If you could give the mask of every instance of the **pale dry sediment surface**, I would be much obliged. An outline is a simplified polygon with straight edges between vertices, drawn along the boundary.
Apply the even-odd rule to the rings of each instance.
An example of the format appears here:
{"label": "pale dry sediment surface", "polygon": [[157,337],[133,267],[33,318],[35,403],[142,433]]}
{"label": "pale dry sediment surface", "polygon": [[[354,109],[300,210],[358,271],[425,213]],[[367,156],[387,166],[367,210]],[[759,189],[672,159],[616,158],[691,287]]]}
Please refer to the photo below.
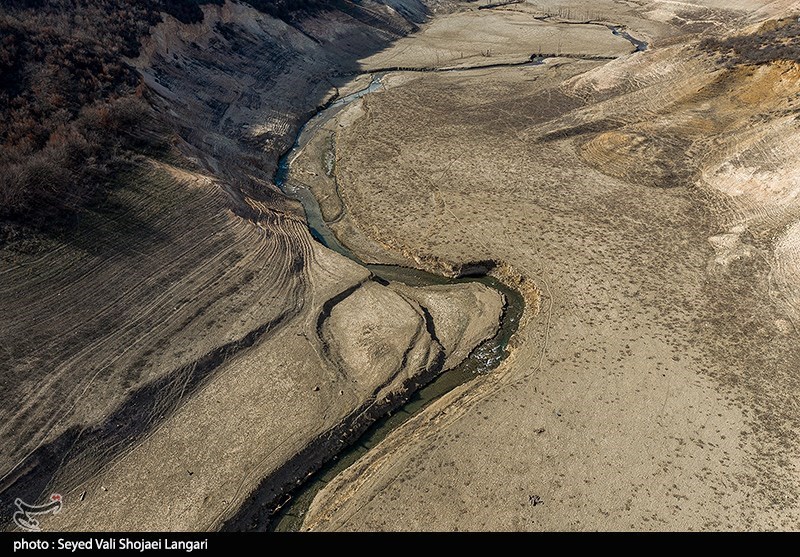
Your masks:
{"label": "pale dry sediment surface", "polygon": [[615,56],[630,52],[631,44],[624,38],[614,35],[603,25],[582,24],[572,25],[564,23],[540,21],[528,14],[501,10],[486,11],[470,11],[432,19],[420,32],[400,40],[397,44],[362,61],[362,69],[366,71],[396,67],[408,68],[457,67],[470,67],[524,61],[536,54],[586,56]]}
{"label": "pale dry sediment surface", "polygon": [[[43,489],[63,490],[94,475],[116,454],[128,450],[140,434],[169,414],[212,376],[214,367],[294,314],[303,306],[304,280],[288,270],[303,263],[302,240],[293,229],[302,230],[302,221],[295,215],[270,212],[255,224],[233,213],[221,185],[200,175],[194,180],[181,179],[190,173],[158,164],[143,164],[140,170],[122,178],[129,185],[114,191],[104,206],[84,212],[78,229],[50,245],[42,255],[17,255],[3,262],[4,380],[3,459],[4,493],[35,500]],[[284,261],[282,266],[265,265],[271,259]]]}
{"label": "pale dry sediment surface", "polygon": [[[232,516],[259,483],[274,476],[274,495],[340,449],[348,434],[337,427],[359,428],[438,371],[449,357],[460,357],[495,332],[503,302],[500,294],[480,285],[451,287],[471,332],[462,334],[434,310],[428,313],[426,299],[413,300],[415,288],[404,294],[370,281],[369,271],[315,243],[298,215],[277,212],[249,197],[240,202],[253,210],[245,219],[231,211],[222,185],[202,174],[157,163],[137,177],[136,186],[116,190],[117,212],[89,212],[83,217],[97,219],[80,230],[90,239],[104,231],[108,244],[91,243],[94,253],[68,243],[38,259],[20,258],[4,266],[4,330],[18,332],[9,344],[6,380],[19,407],[4,407],[4,447],[4,491],[34,501],[47,490],[62,492],[70,509],[45,523],[49,530],[160,530],[215,529]],[[44,317],[59,332],[35,329]],[[455,341],[442,346],[434,335],[440,331]],[[13,383],[14,376],[27,377],[28,381]],[[375,303],[363,304],[364,294]]]}
{"label": "pale dry sediment surface", "polygon": [[[348,299],[358,304],[360,291],[381,301],[376,309],[361,306],[340,331],[335,323],[316,331],[318,303],[337,292],[349,275],[364,280],[364,272],[354,264],[344,263],[333,253],[316,254],[308,272],[315,289],[308,301],[317,311],[304,313],[247,353],[219,370],[217,379],[193,397],[152,435],[93,480],[76,488],[90,490],[92,498],[74,505],[51,526],[60,529],[123,529],[127,528],[148,529],[218,528],[262,480],[279,471],[315,439],[324,438],[337,425],[404,390],[433,363],[402,358],[403,354],[425,352],[432,355],[434,340],[427,336],[422,318],[407,304],[407,313],[395,312],[389,322],[385,317],[387,302],[397,299],[390,290],[371,282],[353,284],[354,292],[334,306],[331,318],[348,310]],[[351,360],[324,345],[329,332],[340,344],[360,351],[359,366],[347,366]],[[369,322],[383,332],[394,332],[392,347],[370,327],[359,328],[359,319]],[[346,437],[331,436],[328,453],[338,450]],[[137,489],[142,483],[159,489],[143,499]],[[296,463],[300,478],[307,472],[307,462]],[[380,366],[388,360],[397,364],[388,371]],[[95,517],[97,504],[106,509],[101,517]],[[166,515],[153,509],[169,509]]]}
{"label": "pale dry sediment surface", "polygon": [[297,129],[313,111],[335,96],[346,92],[359,59],[381,50],[393,41],[413,31],[431,15],[431,9],[444,10],[454,8],[452,1],[395,0],[396,10],[388,10],[385,5],[368,0],[357,4],[344,3],[327,10],[292,18],[291,23],[268,16],[244,4],[227,1],[220,5],[203,5],[204,21],[188,26],[167,15],[145,40],[139,57],[130,61],[141,73],[151,100],[163,118],[172,124],[192,147],[187,153],[215,175],[267,189],[279,156],[291,147]]}
{"label": "pale dry sediment surface", "polygon": [[[332,22],[308,17],[290,26],[238,4],[206,7],[206,23],[186,27],[168,18],[156,30],[137,61],[157,110],[180,124],[181,138],[171,138],[177,149],[157,161],[141,157],[118,180],[105,203],[81,211],[74,226],[54,235],[37,235],[37,250],[2,250],[0,297],[3,349],[0,353],[3,393],[0,471],[3,527],[9,527],[15,497],[35,504],[55,492],[65,495],[65,512],[42,520],[45,530],[199,530],[220,528],[260,486],[264,506],[336,452],[350,438],[438,372],[442,364],[495,332],[502,296],[482,286],[460,311],[472,321],[465,338],[442,348],[434,338],[437,318],[426,318],[425,303],[408,297],[409,317],[380,315],[411,335],[394,337],[398,365],[382,374],[375,371],[387,352],[366,327],[352,331],[327,327],[325,332],[359,345],[365,368],[349,369],[325,342],[321,325],[338,305],[365,288],[384,301],[398,298],[394,290],[371,282],[369,271],[313,242],[298,206],[268,185],[277,154],[289,145],[302,117],[335,93],[335,84],[324,79],[352,63],[353,58],[413,28],[411,23],[393,15],[372,20],[377,29],[336,11]],[[417,346],[430,346],[435,357],[422,361],[401,358]],[[471,309],[481,299],[488,312],[479,316]]]}
{"label": "pale dry sediment surface", "polygon": [[[536,281],[542,293],[542,313],[521,330],[519,346],[495,374],[450,394],[399,429],[320,492],[306,517],[305,528],[366,530],[543,529],[791,529],[798,525],[797,387],[800,358],[794,325],[796,188],[795,161],[785,153],[796,140],[797,66],[780,62],[753,69],[718,67],[709,54],[677,44],[608,63],[560,62],[529,68],[418,76],[362,101],[362,116],[337,132],[337,188],[351,224],[384,248],[430,260],[496,259]],[[742,15],[712,1],[695,4],[655,2],[646,7],[659,11],[678,4],[729,25]]]}
{"label": "pale dry sediment surface", "polygon": [[[711,59],[688,58],[679,37],[757,17],[711,3],[652,2],[644,13],[627,7],[610,21],[632,24],[643,13],[646,39],[678,41],[671,47],[603,64],[556,59],[541,67],[388,77],[389,89],[353,105],[327,132],[329,143],[309,149],[321,179],[311,186],[331,197],[325,213],[357,252],[422,265],[494,260],[536,282],[542,293],[542,315],[519,330],[513,354],[496,373],[458,389],[406,425],[333,483],[317,502],[308,525],[348,529],[786,527],[796,523],[796,353],[791,308],[794,274],[791,166],[763,177],[787,151],[778,140],[794,132],[781,99],[793,91],[784,66],[768,67],[755,75],[717,74]],[[164,22],[138,61],[159,111],[182,123],[180,147],[196,164],[138,163],[102,207],[85,211],[74,235],[54,240],[39,253],[2,255],[3,404],[2,510],[18,495],[36,502],[55,490],[66,494],[68,510],[44,523],[46,529],[213,529],[227,523],[249,528],[252,516],[237,511],[255,489],[265,505],[339,448],[370,420],[400,403],[410,390],[493,333],[501,299],[478,286],[414,290],[372,283],[366,270],[312,242],[298,207],[265,184],[300,119],[335,93],[358,88],[335,76],[358,69],[353,61],[413,27],[391,16],[380,31],[367,33],[355,17],[309,18],[295,28],[231,3],[206,9],[208,27]],[[502,51],[522,60],[537,37],[513,15],[486,13],[497,26],[497,45],[519,31],[521,52]],[[737,203],[725,176],[744,177],[741,187],[774,183],[761,196]],[[631,46],[607,31],[596,54]],[[426,37],[425,53],[447,50],[446,37]],[[742,118],[753,98],[764,120]],[[729,91],[750,84],[755,89],[740,101]],[[717,138],[725,150],[703,142],[700,130]],[[735,139],[754,126],[748,146]],[[329,57],[336,48],[346,53],[344,62]],[[771,231],[782,230],[774,252]]]}

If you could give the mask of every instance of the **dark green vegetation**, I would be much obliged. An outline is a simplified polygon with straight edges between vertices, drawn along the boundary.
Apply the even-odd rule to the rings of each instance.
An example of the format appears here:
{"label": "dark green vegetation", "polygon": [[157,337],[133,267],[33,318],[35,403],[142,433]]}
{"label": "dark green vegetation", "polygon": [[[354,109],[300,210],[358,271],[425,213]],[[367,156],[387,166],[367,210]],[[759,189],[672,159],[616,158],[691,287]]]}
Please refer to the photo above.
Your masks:
{"label": "dark green vegetation", "polygon": [[731,36],[723,39],[715,38],[706,38],[700,43],[703,49],[721,54],[720,62],[728,66],[739,64],[763,64],[781,60],[800,62],[800,16],[794,15],[777,20],[771,20],[763,24],[757,32],[752,34]]}

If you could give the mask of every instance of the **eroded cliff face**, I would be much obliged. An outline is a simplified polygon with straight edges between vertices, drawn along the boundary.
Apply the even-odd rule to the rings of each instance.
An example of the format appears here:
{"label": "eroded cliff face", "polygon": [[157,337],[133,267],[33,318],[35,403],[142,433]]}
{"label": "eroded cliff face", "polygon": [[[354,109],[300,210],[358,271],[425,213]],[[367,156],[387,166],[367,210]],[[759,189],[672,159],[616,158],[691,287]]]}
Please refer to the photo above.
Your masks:
{"label": "eroded cliff face", "polygon": [[[306,116],[336,94],[337,88],[351,80],[347,75],[358,71],[358,60],[363,54],[382,49],[393,40],[412,31],[416,24],[374,2],[348,12],[332,10],[294,20],[293,24],[267,16],[245,5],[229,2],[221,6],[206,6],[204,22],[187,26],[169,17],[152,32],[135,64],[156,96],[155,103],[179,128],[186,141],[198,149],[204,165],[216,173],[242,180],[253,180],[261,186],[268,186],[279,155],[291,146],[295,132]],[[235,157],[236,164],[225,164],[230,157]]]}
{"label": "eroded cliff face", "polygon": [[[369,271],[311,240],[300,205],[283,197],[270,183],[278,156],[290,146],[302,121],[347,84],[361,57],[414,30],[431,12],[421,1],[343,3],[344,8],[294,19],[291,25],[238,3],[204,6],[204,22],[188,25],[165,16],[133,63],[145,79],[148,99],[161,119],[175,128],[170,156],[138,157],[102,206],[82,210],[79,224],[62,238],[51,238],[39,253],[2,259],[0,294],[3,400],[0,435],[4,449],[0,463],[0,507],[7,522],[16,496],[33,504],[57,491],[65,496],[65,511],[43,523],[45,529],[113,530],[214,529],[226,522],[259,484],[265,505],[339,449],[342,444],[418,386],[495,330],[503,304],[502,295],[482,286],[457,287],[456,311],[473,316],[472,307],[484,308],[464,338],[438,342],[426,315],[424,296],[415,297],[371,281]],[[375,329],[393,334],[390,347]]]}

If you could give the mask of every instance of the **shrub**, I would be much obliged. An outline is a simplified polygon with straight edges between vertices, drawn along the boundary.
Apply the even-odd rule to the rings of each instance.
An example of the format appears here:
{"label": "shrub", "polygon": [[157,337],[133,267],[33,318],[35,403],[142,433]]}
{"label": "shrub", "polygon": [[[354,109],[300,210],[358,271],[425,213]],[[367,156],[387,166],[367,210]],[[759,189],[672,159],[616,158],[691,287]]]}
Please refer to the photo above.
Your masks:
{"label": "shrub", "polygon": [[[140,83],[139,74],[123,60],[138,56],[141,41],[166,12],[184,23],[195,23],[203,20],[202,4],[221,5],[225,0],[4,0],[0,6],[0,197],[0,219],[24,219],[28,222],[44,222],[60,213],[73,211],[104,192],[110,182],[109,175],[127,149],[161,149],[155,128],[147,104],[135,96]],[[298,12],[322,9],[340,0],[245,0],[255,8],[288,20]]]}
{"label": "shrub", "polygon": [[780,60],[800,62],[800,18],[794,16],[765,22],[757,32],[753,34],[728,37],[723,39],[715,38],[705,38],[699,45],[705,50],[721,54],[718,60],[728,66],[739,64],[762,64]]}

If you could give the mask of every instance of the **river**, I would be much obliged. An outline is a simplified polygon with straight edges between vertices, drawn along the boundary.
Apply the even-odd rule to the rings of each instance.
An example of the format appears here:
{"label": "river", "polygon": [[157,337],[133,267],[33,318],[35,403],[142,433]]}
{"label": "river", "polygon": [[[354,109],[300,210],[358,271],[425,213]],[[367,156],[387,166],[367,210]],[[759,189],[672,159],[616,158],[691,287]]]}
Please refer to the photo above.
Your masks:
{"label": "river", "polygon": [[[327,247],[368,268],[379,281],[398,282],[413,286],[478,282],[500,291],[505,297],[506,303],[498,332],[494,337],[483,342],[459,365],[438,375],[432,382],[419,390],[398,410],[378,420],[353,444],[338,454],[292,493],[288,497],[270,519],[269,523],[260,526],[272,531],[296,531],[300,529],[305,515],[316,493],[342,471],[354,463],[396,428],[452,389],[496,368],[508,354],[508,341],[516,330],[524,310],[524,298],[519,292],[489,275],[450,278],[411,268],[393,265],[370,265],[363,262],[338,239],[324,219],[317,200],[309,189],[288,181],[292,163],[321,127],[348,105],[366,95],[382,89],[384,70],[371,75],[370,84],[355,92],[334,100],[320,110],[299,129],[293,147],[280,159],[274,182],[286,195],[299,201],[304,208],[309,228],[313,237]],[[612,33],[629,41],[635,48],[634,52],[647,51],[648,43],[632,37],[622,26],[605,25]],[[490,67],[503,66],[540,65],[544,58],[533,55],[528,63],[497,64]],[[456,68],[447,71],[469,70],[474,68]]]}
{"label": "river", "polygon": [[333,101],[310,118],[298,131],[293,147],[280,159],[274,182],[286,195],[297,200],[303,205],[311,234],[320,243],[368,268],[378,281],[399,282],[412,286],[422,286],[478,282],[502,292],[506,301],[499,329],[495,336],[478,345],[461,364],[440,374],[429,384],[416,392],[401,408],[376,422],[352,445],[340,453],[294,492],[267,525],[258,525],[274,531],[294,531],[300,528],[306,511],[317,492],[332,478],[353,463],[397,427],[422,410],[430,403],[458,386],[494,369],[506,357],[508,341],[516,330],[524,309],[524,300],[521,294],[492,276],[486,275],[450,278],[403,266],[366,264],[340,242],[323,218],[318,202],[310,190],[288,180],[292,163],[318,130],[350,103],[382,88],[382,74],[373,74],[369,86]]}

